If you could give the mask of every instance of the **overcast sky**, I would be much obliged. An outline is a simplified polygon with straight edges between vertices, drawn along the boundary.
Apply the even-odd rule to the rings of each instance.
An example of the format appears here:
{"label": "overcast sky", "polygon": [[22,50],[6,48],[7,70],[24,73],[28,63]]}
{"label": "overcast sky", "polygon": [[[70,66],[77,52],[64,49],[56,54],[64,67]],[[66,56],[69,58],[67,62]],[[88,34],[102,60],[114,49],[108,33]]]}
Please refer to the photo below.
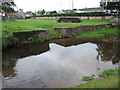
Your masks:
{"label": "overcast sky", "polygon": [[[58,11],[64,9],[71,9],[72,7],[72,0],[14,0],[15,3],[18,7],[19,8],[23,9],[25,11],[36,11],[40,10],[45,9],[45,11],[50,11],[57,10]],[[99,4],[101,0],[73,0],[74,2],[74,8],[78,9],[88,7],[86,8],[95,7],[99,7]]]}

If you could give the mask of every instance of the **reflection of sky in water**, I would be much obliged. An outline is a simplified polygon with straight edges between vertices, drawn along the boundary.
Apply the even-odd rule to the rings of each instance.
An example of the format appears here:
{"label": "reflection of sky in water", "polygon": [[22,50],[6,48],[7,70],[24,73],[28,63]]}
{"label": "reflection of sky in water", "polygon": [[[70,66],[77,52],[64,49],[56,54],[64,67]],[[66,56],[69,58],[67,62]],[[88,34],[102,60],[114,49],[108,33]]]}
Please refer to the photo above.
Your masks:
{"label": "reflection of sky in water", "polygon": [[[83,76],[88,75],[95,74],[105,69],[114,68],[118,66],[116,65],[112,65],[112,62],[107,62],[105,63],[97,59],[98,51],[97,53],[96,48],[98,48],[96,44],[88,43],[84,44],[81,44],[76,46],[66,47],[61,46],[56,44],[50,44],[50,51],[44,53],[36,56],[32,56],[28,57],[18,60],[18,61],[15,67],[16,73],[17,73],[15,77],[9,80],[6,80],[8,81],[4,83],[7,84],[4,86],[13,87],[23,87],[23,88],[27,87],[31,88],[30,87],[36,88],[34,87],[53,87],[51,88],[60,87],[69,87],[74,86],[80,84],[80,81]],[[100,71],[97,71],[97,68],[100,68]]]}

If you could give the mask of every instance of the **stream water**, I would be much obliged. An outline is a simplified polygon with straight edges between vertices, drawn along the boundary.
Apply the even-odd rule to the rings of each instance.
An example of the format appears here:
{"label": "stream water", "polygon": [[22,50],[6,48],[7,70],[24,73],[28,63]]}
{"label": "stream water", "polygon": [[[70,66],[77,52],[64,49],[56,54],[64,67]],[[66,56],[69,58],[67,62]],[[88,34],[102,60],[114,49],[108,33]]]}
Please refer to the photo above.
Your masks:
{"label": "stream water", "polygon": [[42,44],[34,45],[30,45],[18,46],[10,48],[4,51],[3,52],[2,60],[3,60],[2,64],[3,80],[3,88],[67,88],[76,86],[84,82],[81,81],[81,80],[83,76],[88,76],[92,74],[97,74],[106,69],[113,69],[118,67],[119,61],[118,51],[117,44],[116,42],[107,42],[109,43],[94,41],[91,42],[87,40],[73,39],[60,39],[62,40],[57,40],[50,42],[46,42]]}

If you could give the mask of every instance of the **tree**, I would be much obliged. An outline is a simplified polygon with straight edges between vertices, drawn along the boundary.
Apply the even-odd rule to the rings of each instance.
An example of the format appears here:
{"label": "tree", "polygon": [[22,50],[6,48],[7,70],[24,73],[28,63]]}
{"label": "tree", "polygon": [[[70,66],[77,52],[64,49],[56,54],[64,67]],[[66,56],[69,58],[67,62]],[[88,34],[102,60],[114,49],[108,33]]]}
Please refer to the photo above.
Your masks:
{"label": "tree", "polygon": [[26,13],[27,17],[33,16],[32,15],[33,12],[31,11],[26,11]]}
{"label": "tree", "polygon": [[57,11],[51,11],[50,14],[57,14]]}
{"label": "tree", "polygon": [[115,10],[117,14],[120,9],[120,1],[118,2],[106,2],[108,3],[104,2],[100,2],[100,6],[107,10],[110,10],[110,13],[116,13],[114,12]]}
{"label": "tree", "polygon": [[43,9],[41,12],[42,15],[45,14],[45,10]]}
{"label": "tree", "polygon": [[6,17],[4,17],[8,20],[14,20],[15,22],[16,16],[15,12],[17,12],[13,9],[17,6],[16,5],[15,3],[11,1],[12,2],[8,1],[4,1],[4,0],[0,2],[0,7],[2,10],[1,9],[2,13],[1,11],[2,15],[4,13]]}
{"label": "tree", "polygon": [[13,2],[2,2],[0,5],[1,8],[2,6],[2,10],[6,13],[15,12],[14,7],[16,7],[16,4]]}
{"label": "tree", "polygon": [[41,14],[41,10],[37,11],[37,14],[40,15]]}

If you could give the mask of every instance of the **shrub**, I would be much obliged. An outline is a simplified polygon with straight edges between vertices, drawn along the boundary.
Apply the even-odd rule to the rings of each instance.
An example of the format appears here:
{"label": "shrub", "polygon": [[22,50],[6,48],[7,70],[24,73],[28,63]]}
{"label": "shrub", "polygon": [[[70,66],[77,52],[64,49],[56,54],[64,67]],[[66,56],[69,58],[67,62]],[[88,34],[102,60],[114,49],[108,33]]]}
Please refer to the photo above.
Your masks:
{"label": "shrub", "polygon": [[93,80],[93,77],[91,76],[84,76],[82,79],[82,81],[88,81]]}
{"label": "shrub", "polygon": [[3,37],[2,35],[2,44],[3,48],[5,48],[14,44],[18,43],[19,41],[20,40],[13,35],[9,35],[8,37],[8,35],[4,35]]}
{"label": "shrub", "polygon": [[87,12],[81,13],[76,13],[71,12],[67,13],[63,13],[59,14],[58,12],[58,14],[54,14],[42,15],[36,15],[31,17],[50,17],[63,16],[111,16],[109,15],[108,15],[103,12],[89,12],[85,13]]}
{"label": "shrub", "polygon": [[46,40],[44,38],[39,37],[39,38],[34,39],[30,42],[33,44],[36,44],[44,42]]}
{"label": "shrub", "polygon": [[106,70],[102,72],[99,74],[98,75],[98,76],[103,77],[105,77],[116,74],[118,73],[118,69],[112,70],[114,69],[109,69],[107,70]]}

